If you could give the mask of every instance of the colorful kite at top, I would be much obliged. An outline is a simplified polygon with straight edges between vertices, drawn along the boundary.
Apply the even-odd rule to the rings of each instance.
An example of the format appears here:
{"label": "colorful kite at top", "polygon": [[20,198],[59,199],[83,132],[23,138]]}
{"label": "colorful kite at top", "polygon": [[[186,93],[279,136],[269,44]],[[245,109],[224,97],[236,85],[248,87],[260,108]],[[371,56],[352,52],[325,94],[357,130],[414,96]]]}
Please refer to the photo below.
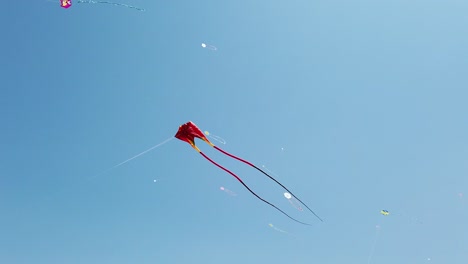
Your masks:
{"label": "colorful kite at top", "polygon": [[276,209],[291,219],[302,224],[307,225],[311,225],[300,221],[293,218],[283,211],[271,203],[267,201],[259,196],[254,192],[235,174],[217,163],[204,154],[195,144],[195,138],[198,138],[204,141],[212,147],[224,154],[228,156],[244,163],[254,168],[262,173],[278,184],[287,191],[290,195],[298,200],[302,204],[321,221],[323,222],[323,220],[305,204],[283,185],[271,176],[253,164],[245,160],[235,156],[219,148],[212,143],[207,139],[203,133],[194,123],[190,121],[180,126],[175,136],[178,140],[184,141],[188,143],[198,152],[206,159],[215,165],[228,173],[234,177],[251,193],[260,200]]}
{"label": "colorful kite at top", "polygon": [[72,3],[71,0],[59,0],[62,8],[64,8],[69,9],[67,8],[71,7]]}
{"label": "colorful kite at top", "polygon": [[[78,0],[77,3],[99,4],[108,4],[113,5],[126,7],[138,10],[139,11],[145,11],[144,9],[138,8],[130,5],[119,3],[104,1],[83,0],[82,0]],[[67,9],[72,6],[72,0],[59,0],[60,2],[61,7]]]}
{"label": "colorful kite at top", "polygon": [[390,214],[389,211],[385,210],[381,210],[380,214],[381,212],[381,214],[386,216]]}

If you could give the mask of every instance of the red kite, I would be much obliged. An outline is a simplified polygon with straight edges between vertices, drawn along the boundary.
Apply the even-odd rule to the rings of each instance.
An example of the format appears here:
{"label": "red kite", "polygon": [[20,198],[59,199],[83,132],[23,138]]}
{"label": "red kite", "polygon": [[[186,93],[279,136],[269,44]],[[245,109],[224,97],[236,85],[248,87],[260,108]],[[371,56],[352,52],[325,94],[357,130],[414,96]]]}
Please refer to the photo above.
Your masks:
{"label": "red kite", "polygon": [[293,218],[283,211],[271,203],[267,201],[259,196],[254,192],[235,174],[217,163],[204,154],[195,144],[195,138],[198,138],[204,141],[212,147],[219,151],[228,156],[244,163],[256,169],[265,175],[278,184],[301,203],[321,221],[323,222],[323,220],[305,204],[283,185],[271,176],[253,164],[245,160],[235,156],[219,148],[209,141],[202,132],[193,122],[189,121],[190,122],[184,124],[179,127],[178,131],[175,136],[178,139],[184,141],[188,143],[198,152],[206,159],[215,165],[228,173],[234,177],[251,193],[259,199],[265,203],[273,207],[291,219],[302,224],[307,225],[311,225],[300,221]]}

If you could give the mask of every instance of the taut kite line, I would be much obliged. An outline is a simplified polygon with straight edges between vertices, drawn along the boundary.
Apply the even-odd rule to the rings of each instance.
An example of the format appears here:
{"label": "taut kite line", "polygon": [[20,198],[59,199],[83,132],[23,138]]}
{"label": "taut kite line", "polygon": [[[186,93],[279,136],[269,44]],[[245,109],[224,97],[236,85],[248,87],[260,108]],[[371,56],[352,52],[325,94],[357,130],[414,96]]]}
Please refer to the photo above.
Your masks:
{"label": "taut kite line", "polygon": [[206,159],[215,165],[228,173],[234,177],[251,193],[259,199],[265,203],[273,207],[291,219],[299,223],[306,225],[311,225],[295,219],[271,203],[267,201],[259,196],[254,192],[235,174],[217,163],[204,154],[195,144],[195,138],[198,138],[204,141],[212,147],[219,151],[228,156],[244,163],[256,169],[265,175],[278,184],[301,203],[322,222],[324,221],[304,203],[282,184],[274,178],[258,167],[251,163],[245,160],[235,156],[219,148],[212,143],[207,139],[203,133],[193,122],[189,121],[179,127],[178,131],[175,136],[178,140],[184,141],[188,143],[198,152]]}

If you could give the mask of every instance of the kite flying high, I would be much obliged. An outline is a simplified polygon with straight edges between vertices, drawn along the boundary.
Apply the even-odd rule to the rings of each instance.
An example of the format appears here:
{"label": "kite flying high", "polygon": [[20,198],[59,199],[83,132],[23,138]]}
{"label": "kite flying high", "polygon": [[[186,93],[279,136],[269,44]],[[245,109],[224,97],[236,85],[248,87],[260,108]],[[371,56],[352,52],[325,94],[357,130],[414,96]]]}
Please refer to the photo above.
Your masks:
{"label": "kite flying high", "polygon": [[381,214],[386,216],[390,214],[389,211],[385,210],[381,210],[380,212]]}
{"label": "kite flying high", "polygon": [[[106,4],[118,6],[121,6],[138,10],[139,11],[145,11],[144,9],[129,5],[121,3],[112,2],[106,1],[102,1],[84,0],[77,0],[77,3],[99,4]],[[60,2],[61,7],[67,9],[71,7],[72,5],[72,0],[59,0]]]}
{"label": "kite flying high", "polygon": [[[204,154],[195,144],[195,138],[203,140],[212,147],[226,155],[250,166],[261,172],[286,190],[285,196],[293,206],[302,212],[302,209],[296,201],[292,201],[293,197],[303,205],[321,221],[324,221],[304,203],[283,185],[274,178],[260,168],[249,162],[233,155],[221,149],[210,142],[204,134],[194,123],[190,121],[180,126],[175,136],[178,139],[188,143],[207,160],[236,178],[246,189],[256,197],[265,203],[273,207],[291,219],[299,223],[306,225],[310,225],[310,224],[299,221],[290,216],[276,206],[262,198],[253,191],[235,174],[217,163]],[[168,139],[118,164],[95,176],[101,175],[121,166],[126,163],[143,155],[148,152],[165,144],[175,138],[173,137],[169,137]],[[221,186],[221,190],[226,191],[228,194],[230,191]],[[224,140],[219,140],[214,138],[224,144],[226,144]],[[206,134],[209,135],[208,131]]]}
{"label": "kite flying high", "polygon": [[178,139],[184,141],[188,143],[198,152],[206,159],[215,165],[228,173],[234,177],[251,193],[259,199],[265,203],[273,207],[291,219],[302,224],[307,225],[311,225],[300,221],[293,218],[283,211],[271,203],[267,201],[259,196],[254,192],[235,174],[217,163],[204,154],[195,144],[195,138],[198,138],[204,141],[212,147],[219,151],[228,156],[244,163],[254,168],[262,173],[278,184],[301,203],[321,221],[323,222],[323,220],[305,204],[283,185],[271,176],[253,164],[245,160],[235,156],[219,148],[212,143],[207,139],[203,133],[194,123],[190,121],[180,126],[175,136]]}

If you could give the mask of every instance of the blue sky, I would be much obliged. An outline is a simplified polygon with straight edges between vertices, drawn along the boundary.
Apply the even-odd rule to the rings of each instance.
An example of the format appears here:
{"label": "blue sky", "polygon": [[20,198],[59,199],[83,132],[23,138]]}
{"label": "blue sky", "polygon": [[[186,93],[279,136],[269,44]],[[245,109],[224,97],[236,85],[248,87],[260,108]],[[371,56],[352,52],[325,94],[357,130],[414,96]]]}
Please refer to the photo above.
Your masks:
{"label": "blue sky", "polygon": [[[0,262],[13,264],[138,263],[381,263],[439,263],[464,264],[468,262],[468,201],[468,137],[468,89],[468,2],[459,0],[437,1],[206,1],[198,2],[129,0],[124,3],[147,9],[143,11],[102,4],[76,4],[64,11],[56,1],[7,1],[2,4],[2,57],[0,115],[2,122],[0,141]],[[238,174],[255,191],[299,220],[312,223],[311,227],[299,225],[252,196],[235,179],[203,159],[187,144],[175,139],[138,158],[104,174],[107,169],[175,135],[178,126],[190,120],[228,142],[220,147],[269,170],[325,220],[322,224],[312,214],[295,210],[283,196],[283,191],[257,171],[223,155],[200,142],[196,142],[206,154]],[[201,42],[217,46],[217,52],[201,48]],[[221,185],[239,194],[233,197],[219,190]],[[282,234],[269,227],[269,223],[294,235]],[[383,208],[391,212],[386,218],[378,213]]]}

